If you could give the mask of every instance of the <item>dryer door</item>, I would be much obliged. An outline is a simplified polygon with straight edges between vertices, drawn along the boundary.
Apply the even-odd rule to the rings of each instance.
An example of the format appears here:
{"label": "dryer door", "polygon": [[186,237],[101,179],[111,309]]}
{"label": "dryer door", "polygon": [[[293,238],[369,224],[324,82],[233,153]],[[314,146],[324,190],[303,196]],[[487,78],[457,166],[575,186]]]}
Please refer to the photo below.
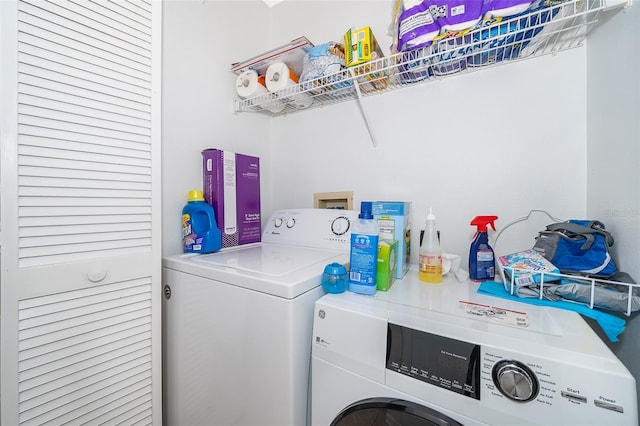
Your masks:
{"label": "dryer door", "polygon": [[340,412],[330,425],[333,426],[357,426],[361,425],[380,426],[400,425],[407,426],[462,426],[462,424],[451,418],[430,408],[408,401],[392,398],[371,398],[359,401],[350,405]]}

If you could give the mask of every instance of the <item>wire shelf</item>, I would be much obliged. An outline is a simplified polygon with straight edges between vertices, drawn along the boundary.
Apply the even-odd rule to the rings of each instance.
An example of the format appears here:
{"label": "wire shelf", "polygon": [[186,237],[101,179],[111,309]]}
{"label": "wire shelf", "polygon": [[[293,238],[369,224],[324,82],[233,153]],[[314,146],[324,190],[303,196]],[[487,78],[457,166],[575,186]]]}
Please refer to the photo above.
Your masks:
{"label": "wire shelf", "polygon": [[[336,73],[266,94],[235,101],[235,111],[240,112],[258,112],[273,116],[278,116],[385,93],[438,80],[531,58],[556,53],[581,46],[588,33],[611,13],[616,13],[629,6],[629,1],[585,0],[572,0],[505,20],[499,18],[485,22],[482,27],[433,42],[430,46],[399,53],[340,71]],[[274,102],[283,103],[285,107],[275,113],[271,107]]]}

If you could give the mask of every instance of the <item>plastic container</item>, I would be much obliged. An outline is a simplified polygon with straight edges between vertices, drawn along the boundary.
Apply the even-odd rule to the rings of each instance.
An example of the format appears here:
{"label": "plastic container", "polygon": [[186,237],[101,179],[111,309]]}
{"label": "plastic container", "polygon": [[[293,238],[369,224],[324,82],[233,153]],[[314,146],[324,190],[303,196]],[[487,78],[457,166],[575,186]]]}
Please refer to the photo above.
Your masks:
{"label": "plastic container", "polygon": [[469,256],[469,268],[470,280],[482,282],[480,281],[494,280],[495,276],[495,261],[494,252],[488,241],[488,233],[487,225],[490,224],[494,231],[496,230],[494,222],[499,218],[496,216],[476,216],[470,224],[477,227],[477,231],[471,244]]}
{"label": "plastic container", "polygon": [[432,16],[440,21],[441,29],[441,34],[448,32],[457,32],[474,27],[482,19],[484,2],[479,0],[448,0],[444,10],[446,11],[448,7],[448,13],[444,12],[444,16]]}
{"label": "plastic container", "polygon": [[347,289],[348,283],[348,277],[346,269],[342,264],[335,262],[326,265],[322,276],[321,283],[324,290],[328,293],[342,293]]}
{"label": "plastic container", "polygon": [[210,253],[221,249],[222,242],[221,233],[217,226],[213,207],[205,202],[202,190],[191,190],[188,194],[188,202],[182,210],[182,227],[183,249],[184,253]]}
{"label": "plastic container", "polygon": [[436,227],[436,219],[430,207],[425,226],[425,230],[422,242],[420,246],[419,255],[419,279],[424,282],[431,283],[441,283],[443,279],[442,254]]}
{"label": "plastic container", "polygon": [[358,220],[353,223],[351,234],[350,257],[349,290],[356,293],[371,295],[376,293],[376,278],[378,249],[379,227],[377,221],[373,218],[371,202],[361,202],[361,211],[358,217]]}
{"label": "plastic container", "polygon": [[532,5],[533,1],[531,0],[485,0],[483,6],[485,10],[485,18],[502,17],[509,17],[523,13]]}

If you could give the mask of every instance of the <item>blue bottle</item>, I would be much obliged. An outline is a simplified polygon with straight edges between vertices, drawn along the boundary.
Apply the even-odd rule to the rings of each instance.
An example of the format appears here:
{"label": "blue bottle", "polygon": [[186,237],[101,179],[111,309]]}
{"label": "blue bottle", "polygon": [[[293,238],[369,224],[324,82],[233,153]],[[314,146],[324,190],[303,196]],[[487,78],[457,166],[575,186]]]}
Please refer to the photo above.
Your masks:
{"label": "blue bottle", "polygon": [[343,293],[347,288],[348,281],[346,269],[341,263],[334,262],[325,266],[321,280],[321,284],[324,290],[328,293]]}
{"label": "blue bottle", "polygon": [[474,281],[481,281],[494,280],[495,276],[495,265],[494,252],[488,241],[487,225],[490,224],[494,231],[496,230],[494,222],[499,217],[495,216],[476,216],[470,224],[477,227],[477,231],[471,244],[469,256],[469,269],[470,279]]}
{"label": "blue bottle", "polygon": [[204,201],[202,190],[191,190],[188,194],[188,202],[182,210],[182,227],[183,249],[184,253],[210,253],[219,250],[222,244],[221,233],[217,226],[213,207]]}
{"label": "blue bottle", "polygon": [[377,221],[373,218],[371,202],[362,202],[359,217],[352,225],[350,252],[349,290],[356,293],[371,295],[377,292],[376,282],[379,227]]}

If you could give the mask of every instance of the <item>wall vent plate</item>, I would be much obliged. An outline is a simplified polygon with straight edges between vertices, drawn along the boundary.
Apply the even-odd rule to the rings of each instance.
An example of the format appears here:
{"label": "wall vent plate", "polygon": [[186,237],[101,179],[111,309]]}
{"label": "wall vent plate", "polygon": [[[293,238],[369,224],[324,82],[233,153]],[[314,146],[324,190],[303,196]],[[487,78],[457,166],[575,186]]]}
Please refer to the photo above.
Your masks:
{"label": "wall vent plate", "polygon": [[353,191],[344,191],[340,192],[336,192],[314,193],[314,208],[325,209],[342,209],[353,210]]}

